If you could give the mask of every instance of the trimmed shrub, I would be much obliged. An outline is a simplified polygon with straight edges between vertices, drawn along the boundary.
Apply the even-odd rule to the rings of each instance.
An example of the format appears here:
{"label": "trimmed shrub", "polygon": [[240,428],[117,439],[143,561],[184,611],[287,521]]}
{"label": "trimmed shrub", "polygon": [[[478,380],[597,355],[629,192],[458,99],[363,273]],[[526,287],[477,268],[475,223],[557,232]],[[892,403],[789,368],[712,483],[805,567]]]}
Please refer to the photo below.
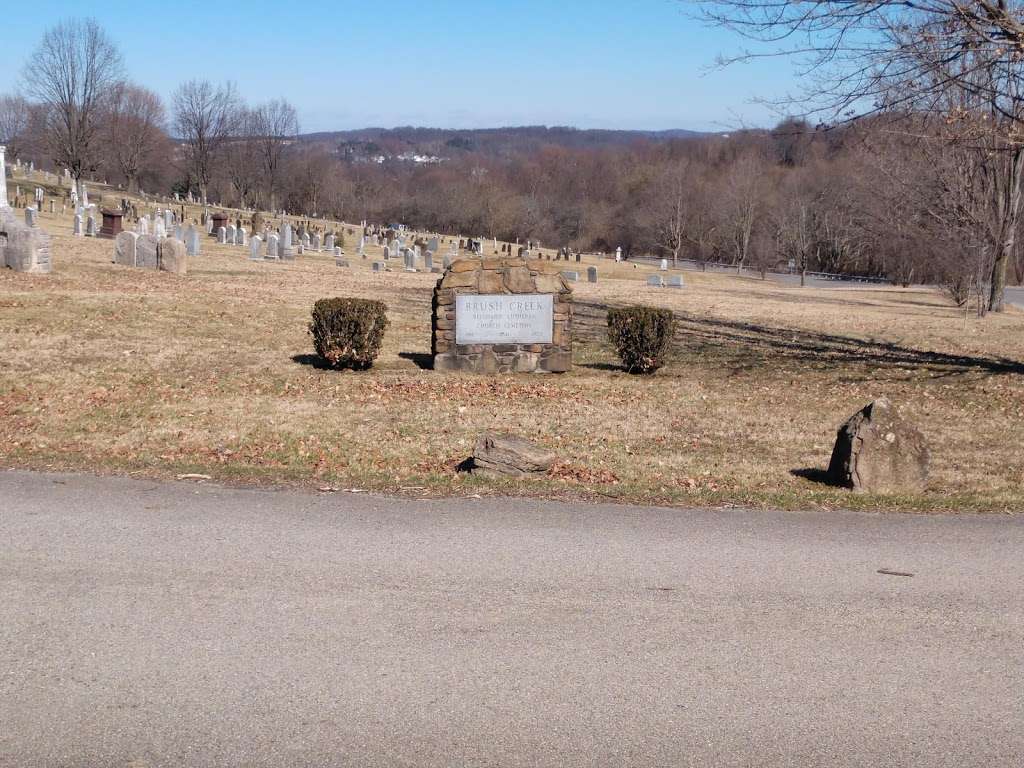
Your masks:
{"label": "trimmed shrub", "polygon": [[313,339],[316,353],[334,367],[347,367],[357,369],[369,368],[379,353],[385,330],[388,325],[385,303],[379,301],[351,298],[329,298],[316,301],[313,307],[309,332]]}
{"label": "trimmed shrub", "polygon": [[627,371],[631,373],[650,374],[663,365],[675,332],[675,318],[670,310],[642,306],[623,307],[608,310],[608,330],[609,338]]}

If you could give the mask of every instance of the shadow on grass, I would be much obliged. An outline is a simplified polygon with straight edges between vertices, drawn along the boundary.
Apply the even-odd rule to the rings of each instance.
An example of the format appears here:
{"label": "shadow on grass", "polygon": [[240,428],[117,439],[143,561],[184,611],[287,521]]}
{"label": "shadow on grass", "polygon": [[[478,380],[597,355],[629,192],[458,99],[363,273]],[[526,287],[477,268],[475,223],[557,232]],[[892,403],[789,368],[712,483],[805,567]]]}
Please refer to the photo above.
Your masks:
{"label": "shadow on grass", "polygon": [[433,370],[433,356],[428,353],[406,352],[400,352],[399,357],[406,360],[409,360],[422,370]]}
{"label": "shadow on grass", "polygon": [[794,469],[790,471],[791,475],[816,483],[839,489],[848,487],[836,479],[825,469],[817,467],[804,468]]}
{"label": "shadow on grass", "polygon": [[599,371],[618,372],[625,373],[626,369],[621,365],[604,362],[594,362],[590,363],[584,363],[576,364],[580,367]]}
{"label": "shadow on grass", "polygon": [[[838,364],[863,364],[878,368],[914,368],[945,376],[974,372],[986,375],[1024,375],[1024,362],[1002,357],[986,357],[922,350],[898,344],[820,332],[699,316],[678,312],[676,340],[700,355],[719,360],[738,369],[762,367],[768,359],[804,363],[814,366],[832,366]],[[608,306],[592,302],[576,302],[574,318],[574,332],[578,338],[596,340],[603,337]]]}
{"label": "shadow on grass", "polygon": [[301,354],[292,356],[291,360],[296,363],[312,367],[321,370],[333,370],[333,368],[327,360],[315,354]]}

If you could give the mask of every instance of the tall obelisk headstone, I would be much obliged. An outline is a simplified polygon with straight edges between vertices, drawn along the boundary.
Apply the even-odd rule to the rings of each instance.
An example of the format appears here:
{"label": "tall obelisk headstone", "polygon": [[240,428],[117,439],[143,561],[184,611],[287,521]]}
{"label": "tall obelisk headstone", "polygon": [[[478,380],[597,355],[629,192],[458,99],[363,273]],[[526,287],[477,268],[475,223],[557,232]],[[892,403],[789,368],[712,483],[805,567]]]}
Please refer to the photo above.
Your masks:
{"label": "tall obelisk headstone", "polygon": [[5,164],[5,152],[6,148],[4,145],[0,145],[0,209],[9,207],[7,195],[6,175]]}

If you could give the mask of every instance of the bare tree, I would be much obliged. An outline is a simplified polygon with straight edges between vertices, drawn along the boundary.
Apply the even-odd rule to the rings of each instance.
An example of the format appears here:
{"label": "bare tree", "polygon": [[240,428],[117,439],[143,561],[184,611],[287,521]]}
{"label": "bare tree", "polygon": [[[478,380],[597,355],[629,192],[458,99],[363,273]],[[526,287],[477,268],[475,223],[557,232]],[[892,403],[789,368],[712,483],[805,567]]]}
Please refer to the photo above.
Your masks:
{"label": "bare tree", "polygon": [[[976,170],[990,194],[989,207],[1000,212],[998,225],[990,228],[993,237],[989,305],[995,312],[1003,309],[1003,292],[1020,216],[1022,156],[1024,137],[1024,23],[1021,2],[1009,0],[857,0],[699,0],[709,20],[746,36],[774,46],[771,50],[735,57],[744,60],[758,56],[801,55],[810,86],[802,102],[810,112],[827,113],[834,119],[874,113],[932,117],[928,127],[947,126],[931,135],[943,135],[953,141],[978,139],[975,148],[980,155],[1003,154],[993,170],[983,166]],[[950,138],[950,127],[961,129]]]}
{"label": "bare tree", "polygon": [[93,169],[97,159],[97,136],[103,100],[108,90],[118,82],[122,68],[121,57],[116,47],[93,19],[65,21],[49,29],[25,67],[24,78],[28,93],[45,107],[47,145],[54,163],[69,170],[77,186],[85,173]]}
{"label": "bare tree", "polygon": [[139,189],[138,178],[147,157],[161,142],[166,115],[161,99],[157,94],[141,86],[125,82],[114,85],[105,101],[106,110],[104,118],[105,136],[110,154],[127,183],[129,193],[136,193]]}
{"label": "bare tree", "polygon": [[261,150],[262,144],[255,112],[242,108],[237,116],[234,133],[225,143],[223,152],[225,160],[223,174],[231,184],[236,202],[242,207],[255,206],[259,203],[258,181],[261,169]]}
{"label": "bare tree", "polygon": [[256,108],[252,114],[253,124],[253,131],[258,143],[268,203],[271,210],[277,210],[278,193],[281,182],[282,159],[287,146],[294,141],[299,131],[299,125],[295,108],[284,99],[275,99]]}
{"label": "bare tree", "polygon": [[203,204],[207,203],[207,194],[213,174],[214,165],[219,153],[235,131],[240,114],[240,99],[233,83],[229,82],[217,87],[208,81],[191,80],[181,85],[176,91],[173,97],[175,128],[184,145],[189,174],[196,181]]}
{"label": "bare tree", "polygon": [[5,144],[12,158],[18,158],[27,146],[27,136],[30,120],[30,103],[23,97],[9,94],[0,96],[0,144]]}
{"label": "bare tree", "polygon": [[678,265],[679,254],[686,240],[689,215],[689,202],[692,196],[689,179],[690,170],[688,161],[685,158],[667,162],[660,170],[653,183],[652,198],[649,203],[648,212],[652,219],[653,242],[656,247],[670,254],[674,266]]}
{"label": "bare tree", "polygon": [[724,214],[726,218],[721,228],[727,235],[737,273],[741,273],[745,263],[749,260],[754,242],[755,227],[761,214],[761,187],[765,164],[759,154],[748,152],[739,158],[733,165],[726,179]]}

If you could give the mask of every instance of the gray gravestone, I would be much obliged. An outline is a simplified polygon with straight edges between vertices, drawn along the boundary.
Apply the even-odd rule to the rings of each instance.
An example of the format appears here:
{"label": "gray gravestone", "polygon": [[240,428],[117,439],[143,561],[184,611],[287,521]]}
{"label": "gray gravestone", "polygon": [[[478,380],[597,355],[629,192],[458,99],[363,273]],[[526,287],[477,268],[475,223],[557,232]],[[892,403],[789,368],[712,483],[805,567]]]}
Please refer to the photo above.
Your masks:
{"label": "gray gravestone", "polygon": [[186,250],[188,255],[194,257],[200,255],[201,251],[201,240],[199,232],[195,225],[190,225],[185,235]]}
{"label": "gray gravestone", "polygon": [[654,287],[663,287],[664,285],[663,279],[661,275],[654,274],[656,275],[650,275],[647,280],[647,285]]}
{"label": "gray gravestone", "polygon": [[114,246],[114,263],[125,266],[135,267],[137,263],[137,241],[139,237],[136,233],[128,231],[123,231],[116,236]]}
{"label": "gray gravestone", "polygon": [[158,259],[158,250],[159,238],[155,235],[147,235],[139,235],[136,244],[136,261],[135,265],[141,268],[152,269],[157,269],[159,264]]}
{"label": "gray gravestone", "polygon": [[293,232],[290,223],[285,223],[282,228],[280,240],[278,245],[279,257],[284,260],[290,260],[294,258]]}
{"label": "gray gravestone", "polygon": [[684,285],[683,277],[680,275],[674,275],[669,277],[667,283],[667,287],[672,288],[676,288],[681,289]]}
{"label": "gray gravestone", "polygon": [[589,283],[598,283],[598,272],[596,267],[592,266],[587,268],[587,278]]}
{"label": "gray gravestone", "polygon": [[255,235],[250,238],[249,244],[250,250],[250,260],[262,260],[261,251],[262,240],[259,235]]}

